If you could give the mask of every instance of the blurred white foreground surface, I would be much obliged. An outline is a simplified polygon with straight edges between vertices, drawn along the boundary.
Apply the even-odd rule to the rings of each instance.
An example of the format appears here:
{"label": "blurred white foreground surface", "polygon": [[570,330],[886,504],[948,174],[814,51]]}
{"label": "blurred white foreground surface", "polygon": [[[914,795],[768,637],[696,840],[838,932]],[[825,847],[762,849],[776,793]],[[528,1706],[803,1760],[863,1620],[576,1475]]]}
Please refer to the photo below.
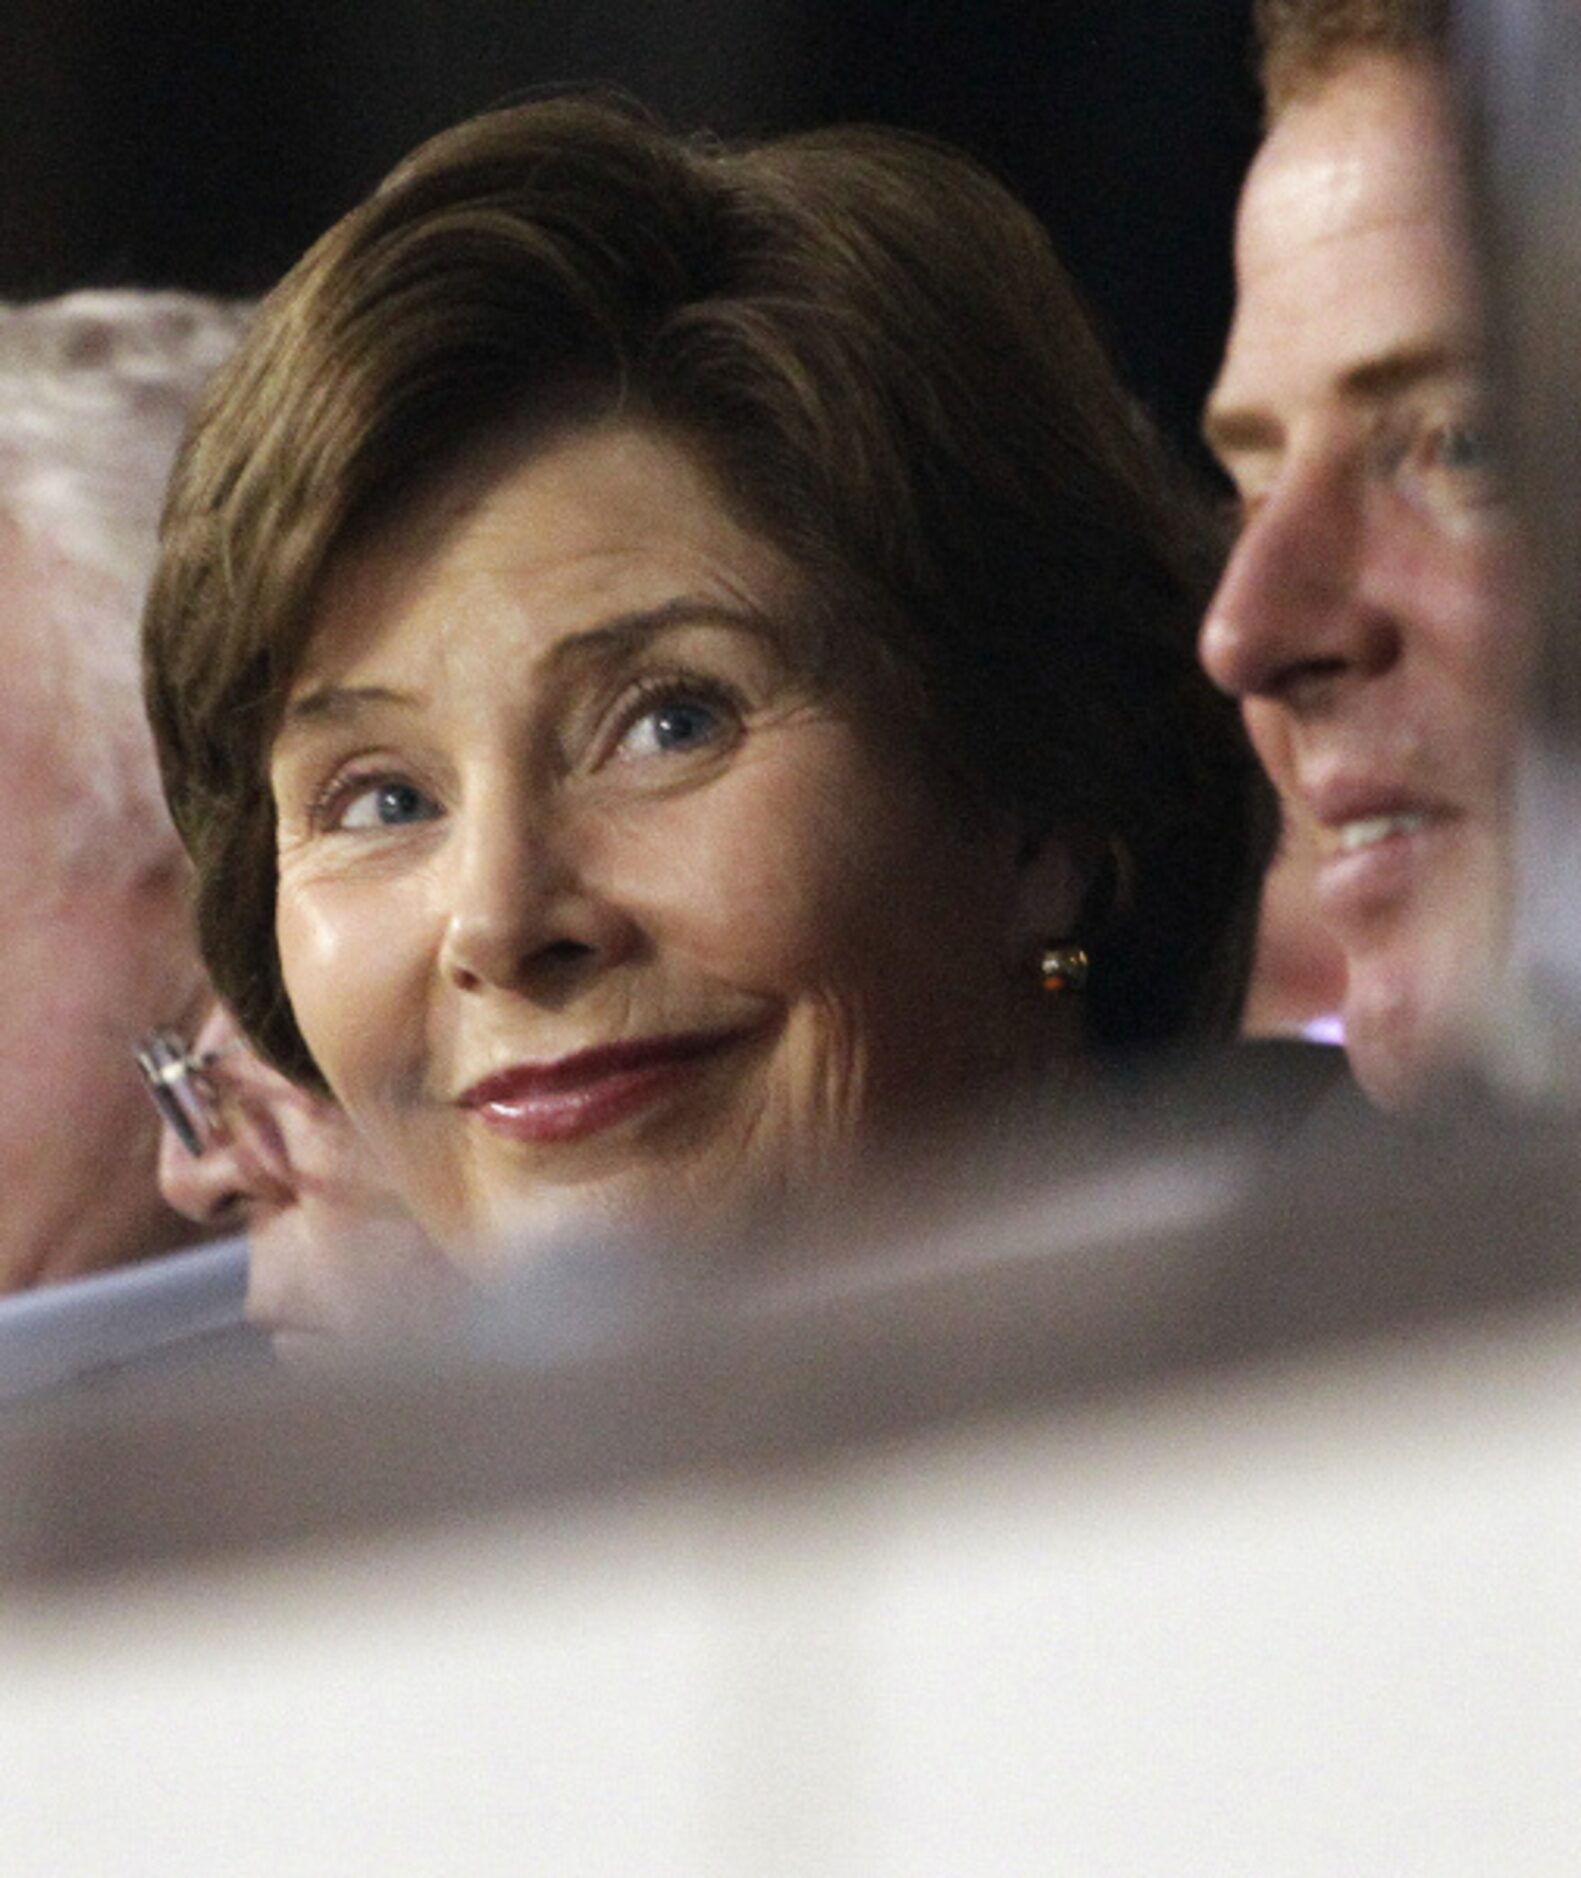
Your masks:
{"label": "blurred white foreground surface", "polygon": [[959,1426],[744,1477],[697,1475],[332,1547],[49,1588],[7,1587],[0,1627],[0,1812],[8,1874],[330,1873],[782,1874],[1405,1874],[1574,1873],[1581,1714],[1581,1309],[1550,1303],[1442,1329],[1242,1367],[1086,1408]]}

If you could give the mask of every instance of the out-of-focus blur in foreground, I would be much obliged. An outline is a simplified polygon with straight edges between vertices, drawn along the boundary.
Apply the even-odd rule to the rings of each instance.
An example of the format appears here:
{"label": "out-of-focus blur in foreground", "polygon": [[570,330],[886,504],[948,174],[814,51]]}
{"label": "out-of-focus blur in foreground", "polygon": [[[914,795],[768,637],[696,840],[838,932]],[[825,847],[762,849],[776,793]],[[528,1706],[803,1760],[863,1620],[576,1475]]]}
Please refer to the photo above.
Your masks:
{"label": "out-of-focus blur in foreground", "polygon": [[30,1412],[1,1430],[0,1789],[15,1872],[203,1868],[238,1874],[330,1869],[351,1856],[383,1872],[908,1873],[1004,1870],[1445,1874],[1566,1870],[1581,1712],[1574,1682],[1581,1402],[1578,1146],[1570,1121],[1476,1113],[1404,1126],[1321,1101],[1286,1146],[1181,1119],[1210,1100],[1200,1088],[1107,1160],[1079,1138],[1052,1186],[1002,1154],[994,1185],[923,1227],[927,1195],[895,1197],[896,1239],[827,1263],[782,1259],[753,1280],[663,1279],[617,1251],[494,1298],[477,1334],[341,1376],[219,1378]]}
{"label": "out-of-focus blur in foreground", "polygon": [[[847,1258],[783,1259],[741,1283],[664,1275],[626,1249],[529,1274],[464,1336],[317,1378],[249,1374],[39,1405],[0,1426],[0,1805],[11,1872],[158,1870],[709,1874],[1047,1872],[1561,1874],[1574,1870],[1574,1772],[1580,1758],[1581,1132],[1568,1098],[1564,1023],[1544,1025],[1532,1107],[1467,1098],[1407,1124],[1321,1097],[1281,1144],[1212,1113],[1213,1092],[1184,1086],[1148,1112],[1171,1122],[1101,1148],[1077,1118],[1045,1178],[1005,1153],[948,1209],[915,1188],[893,1196],[886,1229]],[[1581,245],[1581,136],[1564,111],[1522,103],[1545,153],[1525,192],[1494,167],[1493,194],[1517,282],[1558,199]],[[1581,98],[1581,53],[1568,7],[1487,3],[1465,18],[1559,100]],[[1546,916],[1581,876],[1563,824],[1524,879],[1534,948],[1562,1018],[1580,923]],[[1564,350],[1537,353],[1516,331],[1528,405],[1580,438]],[[1482,63],[1496,163],[1521,121],[1492,54]],[[1581,567],[1557,570],[1552,618],[1572,620]],[[1554,636],[1549,661],[1573,672],[1575,636]],[[1546,738],[1563,759],[1574,716]]]}

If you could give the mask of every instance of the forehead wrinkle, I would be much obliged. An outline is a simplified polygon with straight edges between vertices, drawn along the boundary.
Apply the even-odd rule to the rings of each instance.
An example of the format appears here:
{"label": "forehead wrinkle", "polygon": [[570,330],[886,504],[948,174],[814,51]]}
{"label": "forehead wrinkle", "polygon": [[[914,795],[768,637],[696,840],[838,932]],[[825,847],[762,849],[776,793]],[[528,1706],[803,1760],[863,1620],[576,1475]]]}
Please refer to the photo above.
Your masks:
{"label": "forehead wrinkle", "polygon": [[1434,159],[1407,162],[1393,155],[1381,160],[1360,152],[1321,158],[1301,152],[1271,152],[1248,184],[1247,210],[1241,217],[1240,257],[1243,272],[1255,275],[1261,269],[1249,264],[1267,248],[1274,250],[1262,265],[1282,265],[1289,257],[1297,231],[1302,247],[1323,247],[1335,241],[1379,234],[1393,235],[1403,226],[1458,223],[1461,196],[1455,171]]}
{"label": "forehead wrinkle", "polygon": [[1321,252],[1331,241],[1380,237],[1386,242],[1423,232],[1457,245],[1469,239],[1468,191],[1455,119],[1435,82],[1385,64],[1340,74],[1306,103],[1292,108],[1273,129],[1253,162],[1237,219],[1236,262],[1238,275],[1257,274],[1263,264],[1278,267],[1300,248]]}

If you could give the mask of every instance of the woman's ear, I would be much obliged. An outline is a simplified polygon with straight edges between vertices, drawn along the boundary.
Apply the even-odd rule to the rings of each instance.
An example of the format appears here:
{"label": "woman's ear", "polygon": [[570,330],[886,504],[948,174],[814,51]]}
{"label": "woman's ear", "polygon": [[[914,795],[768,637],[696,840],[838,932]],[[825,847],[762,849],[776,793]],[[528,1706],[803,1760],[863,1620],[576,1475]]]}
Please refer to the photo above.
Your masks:
{"label": "woman's ear", "polygon": [[1079,834],[1057,828],[1022,837],[1013,894],[1011,943],[1014,957],[1022,959],[1036,947],[1064,943],[1077,936],[1077,926],[1103,851]]}

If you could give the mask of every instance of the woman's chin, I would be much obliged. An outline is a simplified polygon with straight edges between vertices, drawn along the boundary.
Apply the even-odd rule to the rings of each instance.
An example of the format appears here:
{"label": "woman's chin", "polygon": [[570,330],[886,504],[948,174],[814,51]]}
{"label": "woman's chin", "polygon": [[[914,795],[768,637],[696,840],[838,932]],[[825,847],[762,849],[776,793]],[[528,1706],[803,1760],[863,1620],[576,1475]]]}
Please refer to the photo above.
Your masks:
{"label": "woman's chin", "polygon": [[653,1167],[568,1188],[544,1183],[529,1190],[492,1193],[479,1217],[463,1223],[451,1241],[459,1260],[482,1277],[495,1276],[551,1256],[644,1248],[654,1251],[685,1250],[707,1230],[707,1223],[736,1213],[740,1195],[721,1196],[706,1203],[684,1202],[675,1182]]}

